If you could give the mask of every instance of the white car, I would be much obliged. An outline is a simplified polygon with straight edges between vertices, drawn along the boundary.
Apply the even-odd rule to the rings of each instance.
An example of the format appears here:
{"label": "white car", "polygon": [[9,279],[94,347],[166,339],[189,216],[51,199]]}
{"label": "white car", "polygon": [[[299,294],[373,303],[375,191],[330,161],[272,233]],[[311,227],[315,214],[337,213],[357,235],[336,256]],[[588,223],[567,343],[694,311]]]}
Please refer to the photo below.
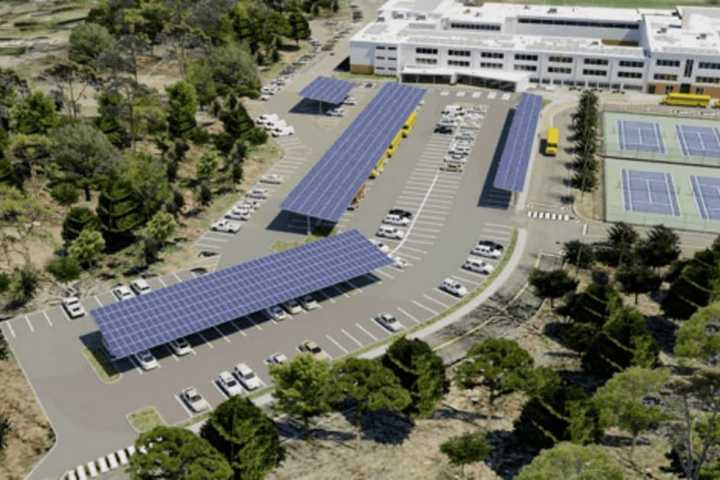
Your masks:
{"label": "white car", "polygon": [[261,93],[266,94],[270,94],[274,93],[273,90],[273,88],[269,86],[263,86],[261,89]]}
{"label": "white car", "polygon": [[290,126],[277,126],[273,128],[272,127],[271,133],[273,137],[277,137],[294,135],[295,131],[294,127]]}
{"label": "white car", "polygon": [[375,236],[381,237],[398,240],[404,239],[405,234],[404,230],[391,226],[381,225],[377,231]]}
{"label": "white car", "polygon": [[319,305],[315,298],[309,294],[302,297],[298,300],[304,309],[310,311],[319,308]]}
{"label": "white car", "polygon": [[255,121],[257,125],[263,126],[268,124],[269,123],[273,123],[279,120],[279,116],[276,114],[264,114],[257,117]]}
{"label": "white car", "polygon": [[222,390],[230,397],[241,395],[243,392],[242,386],[240,384],[232,374],[228,371],[222,371],[218,376],[217,383]]}
{"label": "white car", "polygon": [[235,204],[234,208],[241,210],[245,210],[254,211],[260,207],[261,203],[260,201],[249,199],[244,199]]}
{"label": "white car", "polygon": [[213,224],[211,228],[214,231],[228,233],[236,233],[241,229],[241,224],[236,222],[225,219],[221,219]]}
{"label": "white car", "polygon": [[234,367],[234,372],[240,382],[246,390],[250,391],[255,390],[261,387],[262,383],[259,378],[247,364],[243,363],[239,363]]}
{"label": "white car", "polygon": [[181,397],[192,410],[197,413],[206,410],[210,409],[210,406],[206,399],[193,387],[185,388],[181,393]]}
{"label": "white car", "polygon": [[287,313],[279,306],[275,305],[264,310],[269,319],[273,319],[279,321],[287,319],[288,317]]}
{"label": "white car", "polygon": [[128,300],[136,297],[132,290],[128,287],[124,285],[118,285],[112,289],[112,294],[120,301]]}
{"label": "white car", "polygon": [[191,353],[192,351],[191,346],[185,337],[181,337],[168,343],[175,354],[179,356],[183,356]]}
{"label": "white car", "polygon": [[292,299],[282,303],[282,307],[289,313],[293,315],[300,314],[303,310],[301,306],[297,300]]}
{"label": "white car", "polygon": [[259,98],[260,101],[268,101],[271,99],[271,95],[269,94],[261,94]]}
{"label": "white car", "polygon": [[267,199],[268,197],[268,189],[256,187],[252,188],[248,193],[247,191],[246,197],[253,199]]}
{"label": "white car", "polygon": [[381,313],[375,317],[375,320],[382,326],[391,332],[395,333],[403,329],[404,327],[396,318],[395,316],[389,313]]}
{"label": "white car", "polygon": [[144,279],[140,278],[131,282],[130,287],[137,295],[141,295],[145,294],[150,293],[152,289],[148,282]]}
{"label": "white car", "polygon": [[393,261],[393,266],[396,268],[401,270],[406,268],[408,266],[408,262],[404,259],[400,257],[396,256],[390,256]]}
{"label": "white car", "polygon": [[469,252],[474,255],[497,259],[501,257],[503,252],[502,246],[493,242],[485,241],[481,241]]}
{"label": "white car", "polygon": [[334,117],[341,117],[345,114],[344,110],[340,108],[336,108],[336,109],[327,110],[326,115]]}
{"label": "white car", "polygon": [[278,365],[286,363],[288,360],[287,356],[282,353],[278,352],[276,352],[272,354],[265,360],[265,363],[272,365]]}
{"label": "white car", "polygon": [[440,286],[440,289],[458,297],[462,297],[467,294],[467,288],[460,283],[450,278],[445,278]]}
{"label": "white car", "polygon": [[454,145],[451,145],[448,151],[450,155],[466,156],[470,154],[471,152],[471,147],[466,145],[456,144],[452,144]]}
{"label": "white car", "polygon": [[248,221],[251,217],[252,213],[250,210],[234,208],[225,213],[224,218],[232,220],[244,221]]}
{"label": "white car", "polygon": [[154,356],[149,350],[144,350],[135,354],[134,357],[140,365],[142,369],[148,371],[157,368],[159,365],[156,358]]}
{"label": "white car", "polygon": [[62,299],[62,305],[65,310],[71,319],[82,317],[86,314],[85,310],[78,297],[67,297]]}
{"label": "white car", "polygon": [[463,265],[463,268],[470,271],[483,274],[489,274],[493,272],[494,266],[483,261],[473,258],[468,258]]}
{"label": "white car", "polygon": [[406,226],[410,223],[410,219],[399,215],[392,214],[388,214],[383,218],[383,223],[390,225],[402,226]]}
{"label": "white car", "polygon": [[357,100],[352,97],[347,97],[343,100],[342,104],[352,106],[357,105]]}
{"label": "white car", "polygon": [[379,249],[382,253],[386,254],[386,255],[390,253],[390,247],[389,247],[380,241],[376,239],[369,239],[370,242]]}
{"label": "white car", "polygon": [[267,174],[263,176],[262,176],[260,180],[262,183],[273,184],[282,184],[284,181],[284,177],[278,174]]}

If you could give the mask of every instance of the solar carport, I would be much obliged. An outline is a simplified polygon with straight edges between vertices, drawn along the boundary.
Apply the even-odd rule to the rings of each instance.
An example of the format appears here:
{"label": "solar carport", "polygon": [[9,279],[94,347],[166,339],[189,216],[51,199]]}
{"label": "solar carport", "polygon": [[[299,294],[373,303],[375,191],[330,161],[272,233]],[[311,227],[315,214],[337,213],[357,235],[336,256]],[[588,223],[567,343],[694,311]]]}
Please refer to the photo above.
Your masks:
{"label": "solar carport", "polygon": [[393,83],[387,83],[330,148],[282,202],[281,208],[285,211],[333,223],[338,221],[360,188],[369,176],[377,161],[382,157],[395,136],[410,114],[414,111],[426,91],[420,88]]}
{"label": "solar carport", "polygon": [[353,230],[296,248],[243,263],[136,297],[91,311],[109,352],[114,358],[122,358],[219,325],[278,304],[367,274],[378,268],[392,264],[391,260],[357,231]]}
{"label": "solar carport", "polygon": [[354,86],[352,82],[321,76],[316,78],[302,89],[298,94],[305,100],[309,100],[318,102],[319,110],[322,111],[323,104],[328,104],[337,105],[342,103]]}
{"label": "solar carport", "polygon": [[542,103],[542,97],[524,93],[514,112],[510,126],[504,144],[498,167],[493,184],[495,188],[515,192],[523,191],[531,157]]}

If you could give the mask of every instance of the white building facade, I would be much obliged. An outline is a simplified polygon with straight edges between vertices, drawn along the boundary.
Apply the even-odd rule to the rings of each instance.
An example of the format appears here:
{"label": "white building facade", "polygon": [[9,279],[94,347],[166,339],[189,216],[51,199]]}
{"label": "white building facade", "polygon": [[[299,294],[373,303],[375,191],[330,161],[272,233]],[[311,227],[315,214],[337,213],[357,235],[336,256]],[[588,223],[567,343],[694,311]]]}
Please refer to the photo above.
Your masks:
{"label": "white building facade", "polygon": [[675,9],[631,9],[486,3],[479,7],[466,6],[453,0],[390,0],[378,10],[375,20],[351,38],[351,70],[356,73],[394,76],[406,82],[449,83],[465,83],[507,90],[521,91],[534,84],[558,85],[644,91],[661,94],[671,92],[702,93],[720,96],[720,8],[698,7],[679,7]]}

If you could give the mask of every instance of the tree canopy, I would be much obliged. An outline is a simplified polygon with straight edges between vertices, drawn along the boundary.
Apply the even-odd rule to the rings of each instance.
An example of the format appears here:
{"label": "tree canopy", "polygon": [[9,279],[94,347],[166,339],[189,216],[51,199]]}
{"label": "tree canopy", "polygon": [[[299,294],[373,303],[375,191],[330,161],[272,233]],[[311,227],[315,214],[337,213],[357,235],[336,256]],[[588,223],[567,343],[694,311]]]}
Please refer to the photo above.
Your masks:
{"label": "tree canopy", "polygon": [[575,480],[625,480],[623,469],[599,446],[582,446],[565,442],[557,445],[550,449],[544,450],[528,465],[523,468],[517,476],[517,480],[545,480],[552,479]]}

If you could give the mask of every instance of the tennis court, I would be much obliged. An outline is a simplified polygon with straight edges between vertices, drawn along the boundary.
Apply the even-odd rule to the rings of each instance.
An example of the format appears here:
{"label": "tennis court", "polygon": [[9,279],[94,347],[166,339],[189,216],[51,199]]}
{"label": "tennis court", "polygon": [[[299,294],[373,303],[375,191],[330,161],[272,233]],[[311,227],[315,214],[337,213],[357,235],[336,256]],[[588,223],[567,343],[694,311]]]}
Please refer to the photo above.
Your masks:
{"label": "tennis court", "polygon": [[687,156],[706,156],[720,158],[720,135],[717,128],[704,126],[682,125],[677,125],[676,129],[683,153]]}
{"label": "tennis court", "polygon": [[618,120],[617,123],[620,148],[625,151],[629,150],[633,151],[657,153],[665,153],[665,148],[659,124],[655,122],[644,121]]}
{"label": "tennis court", "polygon": [[698,176],[692,175],[690,179],[700,215],[705,219],[720,220],[720,177]]}
{"label": "tennis court", "polygon": [[623,169],[622,174],[624,207],[627,211],[652,213],[676,216],[680,216],[676,194],[671,174],[664,172],[629,170]]}

